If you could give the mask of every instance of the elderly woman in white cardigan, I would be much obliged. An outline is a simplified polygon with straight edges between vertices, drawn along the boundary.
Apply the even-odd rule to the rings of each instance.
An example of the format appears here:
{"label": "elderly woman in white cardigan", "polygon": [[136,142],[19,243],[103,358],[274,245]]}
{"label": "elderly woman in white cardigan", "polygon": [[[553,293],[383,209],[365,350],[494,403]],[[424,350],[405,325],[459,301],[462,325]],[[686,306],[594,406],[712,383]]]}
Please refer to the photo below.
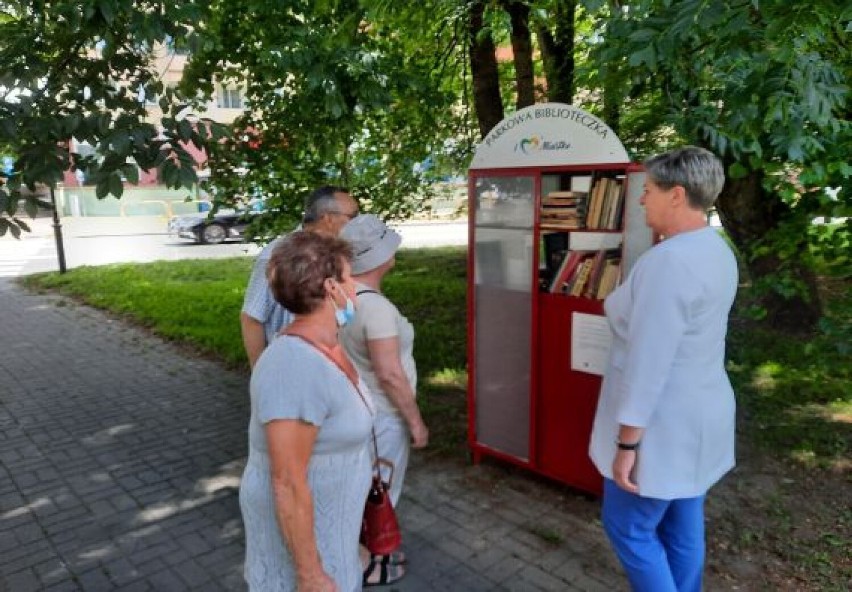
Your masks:
{"label": "elderly woman in white cardigan", "polygon": [[647,177],[641,202],[645,208],[647,224],[665,239],[640,257],[624,283],[605,300],[605,311],[613,333],[612,347],[591,438],[590,456],[605,479],[602,522],[634,590],[653,592],[698,592],[701,588],[705,549],[703,507],[706,491],[734,466],[735,399],[724,365],[726,326],[738,284],[736,258],[719,234],[707,225],[707,212],[722,189],[724,178],[723,166],[711,152],[695,147],[686,147],[653,157],[644,163]]}

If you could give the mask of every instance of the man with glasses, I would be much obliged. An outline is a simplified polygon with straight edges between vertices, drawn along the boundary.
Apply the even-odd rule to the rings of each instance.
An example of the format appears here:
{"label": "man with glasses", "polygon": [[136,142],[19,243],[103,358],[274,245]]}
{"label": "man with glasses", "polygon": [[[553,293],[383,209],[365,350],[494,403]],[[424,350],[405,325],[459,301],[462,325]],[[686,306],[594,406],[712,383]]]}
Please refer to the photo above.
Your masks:
{"label": "man with glasses", "polygon": [[[267,345],[292,319],[292,314],[280,305],[274,298],[269,288],[266,276],[266,269],[272,250],[288,235],[282,235],[271,242],[261,251],[255,262],[246,292],[240,318],[243,343],[252,368]],[[324,186],[313,191],[307,199],[302,224],[296,231],[307,231],[336,237],[349,220],[358,215],[358,205],[345,188],[334,186]]]}

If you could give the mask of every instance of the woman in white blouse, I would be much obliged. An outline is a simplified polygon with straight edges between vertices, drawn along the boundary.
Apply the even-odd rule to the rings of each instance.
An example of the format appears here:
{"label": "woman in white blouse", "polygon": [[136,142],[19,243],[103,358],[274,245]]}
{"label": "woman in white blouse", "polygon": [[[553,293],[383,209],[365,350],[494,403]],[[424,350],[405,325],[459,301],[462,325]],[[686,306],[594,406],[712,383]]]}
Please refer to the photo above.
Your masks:
{"label": "woman in white blouse", "polygon": [[738,283],[736,258],[716,230],[707,226],[707,212],[724,186],[723,164],[711,153],[698,147],[684,147],[652,158],[644,163],[647,178],[641,199],[649,227],[665,239],[640,257],[624,283],[606,299],[605,310],[614,338],[591,438],[590,456],[605,479],[602,523],[635,591],[700,591],[705,550],[703,507],[706,491],[734,466],[735,399],[724,365],[726,326]]}

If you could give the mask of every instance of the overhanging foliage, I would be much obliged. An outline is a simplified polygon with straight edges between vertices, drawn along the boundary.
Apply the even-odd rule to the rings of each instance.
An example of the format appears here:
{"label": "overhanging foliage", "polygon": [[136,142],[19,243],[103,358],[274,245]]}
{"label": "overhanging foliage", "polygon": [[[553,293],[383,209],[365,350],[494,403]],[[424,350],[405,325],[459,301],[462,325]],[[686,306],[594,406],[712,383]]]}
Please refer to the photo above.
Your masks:
{"label": "overhanging foliage", "polygon": [[[5,187],[0,190],[0,236],[9,230],[16,236],[27,226],[16,214],[22,187],[26,187],[27,212],[34,215],[36,205],[31,192],[42,192],[60,182],[65,171],[79,169],[95,182],[98,198],[122,195],[124,179],[134,184],[138,179],[137,167],[159,170],[162,181],[169,187],[192,187],[196,182],[195,163],[185,146],[191,144],[201,149],[222,136],[225,128],[191,114],[191,105],[172,89],[165,89],[152,60],[156,51],[169,51],[174,40],[192,41],[192,26],[204,18],[206,2],[183,0],[129,2],[121,0],[84,1],[44,0],[7,2],[0,6],[0,62],[4,65],[0,80],[0,146],[15,159],[13,174],[4,176]],[[91,144],[97,155],[83,157],[68,150],[71,138]],[[164,116],[162,121],[148,121],[145,102],[157,96]]]}

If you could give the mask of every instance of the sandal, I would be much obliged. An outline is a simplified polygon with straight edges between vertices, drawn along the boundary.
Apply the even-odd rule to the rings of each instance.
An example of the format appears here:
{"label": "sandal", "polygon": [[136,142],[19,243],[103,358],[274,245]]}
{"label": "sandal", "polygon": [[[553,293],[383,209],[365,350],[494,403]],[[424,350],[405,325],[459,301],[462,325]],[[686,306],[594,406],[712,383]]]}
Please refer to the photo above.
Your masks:
{"label": "sandal", "polygon": [[[363,573],[363,587],[380,586],[388,585],[396,582],[402,578],[405,574],[404,566],[386,563],[382,559],[388,556],[372,556],[370,561]],[[376,568],[380,568],[378,581],[370,581],[374,576],[376,572]],[[382,558],[379,562],[375,558]]]}
{"label": "sandal", "polygon": [[383,555],[375,554],[371,556],[371,560],[378,563],[380,562],[385,565],[401,565],[407,563],[407,558],[403,551],[394,551],[389,554]]}

